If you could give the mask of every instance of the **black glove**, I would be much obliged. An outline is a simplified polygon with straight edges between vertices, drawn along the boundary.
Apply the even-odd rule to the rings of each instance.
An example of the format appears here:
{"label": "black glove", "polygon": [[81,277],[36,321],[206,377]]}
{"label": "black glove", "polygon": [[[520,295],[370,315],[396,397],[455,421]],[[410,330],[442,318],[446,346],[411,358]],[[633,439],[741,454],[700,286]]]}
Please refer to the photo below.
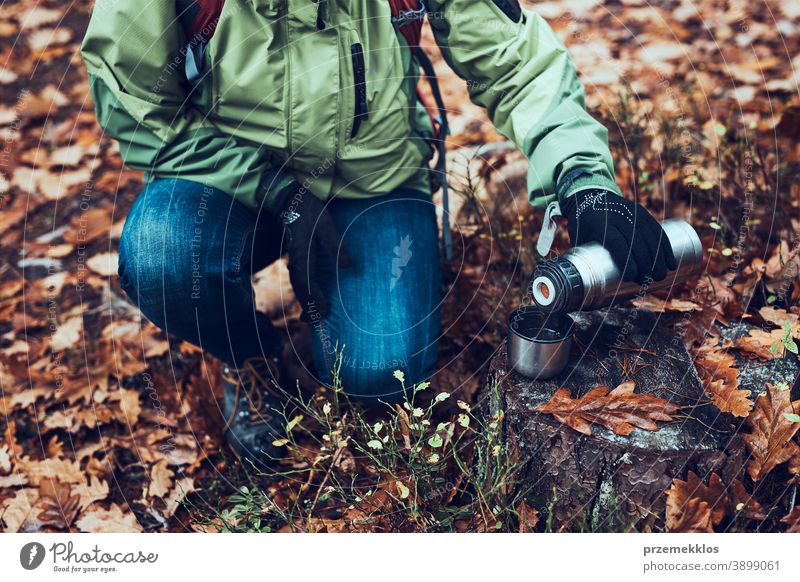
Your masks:
{"label": "black glove", "polygon": [[656,281],[664,279],[668,270],[676,269],[678,265],[670,243],[661,226],[649,212],[640,205],[605,189],[590,189],[581,191],[559,202],[562,213],[568,220],[568,230],[571,245],[575,246],[594,241],[604,246],[610,253],[615,263],[623,275],[623,280],[644,283],[649,279]]}
{"label": "black glove", "polygon": [[343,245],[330,214],[326,212],[325,204],[309,191],[298,186],[287,190],[275,204],[277,217],[283,225],[288,257],[288,266],[291,284],[303,309],[301,320],[310,322],[328,314],[329,302],[316,280],[317,252],[319,244],[340,267],[346,268],[351,266],[352,262]]}

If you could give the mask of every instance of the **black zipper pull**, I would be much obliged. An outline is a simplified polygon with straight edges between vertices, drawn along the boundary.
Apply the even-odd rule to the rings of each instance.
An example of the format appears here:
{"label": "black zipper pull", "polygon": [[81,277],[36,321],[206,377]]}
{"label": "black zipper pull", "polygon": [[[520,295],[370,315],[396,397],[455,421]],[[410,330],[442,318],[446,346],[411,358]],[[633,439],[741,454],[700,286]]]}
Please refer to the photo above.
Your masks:
{"label": "black zipper pull", "polygon": [[360,43],[356,43],[351,46],[351,54],[354,77],[354,87],[355,97],[354,118],[351,133],[351,138],[356,135],[361,124],[364,119],[368,118],[367,95],[365,73],[365,62],[363,48]]}

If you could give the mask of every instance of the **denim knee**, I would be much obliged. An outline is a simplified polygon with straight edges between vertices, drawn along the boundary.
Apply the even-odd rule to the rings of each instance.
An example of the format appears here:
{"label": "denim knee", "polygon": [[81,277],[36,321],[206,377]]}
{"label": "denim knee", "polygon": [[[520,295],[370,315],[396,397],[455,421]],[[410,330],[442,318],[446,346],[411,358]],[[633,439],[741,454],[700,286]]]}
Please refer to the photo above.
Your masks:
{"label": "denim knee", "polygon": [[[167,322],[180,328],[176,331],[183,332],[183,324],[194,326],[197,310],[208,320],[221,319],[224,315],[222,308],[222,289],[228,277],[236,278],[238,273],[229,272],[239,265],[240,249],[244,244],[248,225],[240,218],[223,214],[229,198],[200,184],[182,180],[157,180],[147,185],[135,202],[127,218],[120,242],[118,273],[121,287],[148,318],[163,328]],[[221,241],[218,233],[224,231],[235,233],[230,239]],[[225,220],[224,228],[219,227],[217,220]]]}
{"label": "denim knee", "polygon": [[147,318],[160,327],[164,328],[168,311],[171,319],[180,318],[180,306],[189,307],[189,302],[183,297],[187,291],[184,287],[186,277],[180,265],[179,248],[171,248],[167,240],[158,240],[160,230],[151,228],[146,224],[128,222],[120,240],[118,271],[120,286],[130,299],[142,312]]}
{"label": "denim knee", "polygon": [[[122,288],[148,319],[165,331],[201,347],[234,367],[248,358],[274,352],[280,347],[281,337],[264,314],[256,311],[250,282],[251,256],[257,224],[256,214],[220,191],[194,182],[182,180],[156,180],[148,185],[137,198],[127,218],[120,243],[119,277]],[[257,241],[260,252],[266,241],[262,239]]]}

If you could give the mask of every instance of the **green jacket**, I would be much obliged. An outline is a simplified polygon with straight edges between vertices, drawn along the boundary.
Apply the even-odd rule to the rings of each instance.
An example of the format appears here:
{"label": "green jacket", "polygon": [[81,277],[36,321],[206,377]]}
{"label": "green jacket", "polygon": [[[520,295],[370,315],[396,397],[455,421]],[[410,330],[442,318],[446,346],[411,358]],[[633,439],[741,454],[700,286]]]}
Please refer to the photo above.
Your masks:
{"label": "green jacket", "polygon": [[[418,67],[402,35],[394,30],[387,0],[226,0],[214,35],[201,53],[191,46],[177,17],[175,0],[97,0],[82,47],[98,121],[108,135],[118,140],[126,165],[158,177],[179,177],[219,188],[252,208],[270,204],[279,192],[298,181],[323,200],[333,195],[354,198],[384,195],[402,185],[427,186],[426,166],[432,154],[425,137],[430,135],[431,126],[417,98]],[[570,192],[593,185],[617,190],[605,128],[585,111],[583,90],[566,49],[540,15],[523,10],[520,18],[507,8],[509,0],[429,0],[429,21],[448,64],[467,84],[472,101],[486,109],[497,130],[520,147],[529,160],[528,186],[531,203],[540,207],[553,198],[557,184],[572,170],[584,169],[589,173],[567,188]]]}

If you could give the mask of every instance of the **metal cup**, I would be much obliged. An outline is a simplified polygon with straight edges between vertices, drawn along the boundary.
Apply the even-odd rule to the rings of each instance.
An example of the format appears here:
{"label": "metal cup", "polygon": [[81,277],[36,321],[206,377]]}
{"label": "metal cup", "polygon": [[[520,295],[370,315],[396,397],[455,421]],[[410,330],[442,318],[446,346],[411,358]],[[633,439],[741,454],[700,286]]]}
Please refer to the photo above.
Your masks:
{"label": "metal cup", "polygon": [[556,376],[566,367],[569,357],[572,340],[572,320],[569,316],[555,313],[544,313],[534,306],[524,306],[513,311],[509,317],[508,347],[509,367],[529,379],[544,380]]}

